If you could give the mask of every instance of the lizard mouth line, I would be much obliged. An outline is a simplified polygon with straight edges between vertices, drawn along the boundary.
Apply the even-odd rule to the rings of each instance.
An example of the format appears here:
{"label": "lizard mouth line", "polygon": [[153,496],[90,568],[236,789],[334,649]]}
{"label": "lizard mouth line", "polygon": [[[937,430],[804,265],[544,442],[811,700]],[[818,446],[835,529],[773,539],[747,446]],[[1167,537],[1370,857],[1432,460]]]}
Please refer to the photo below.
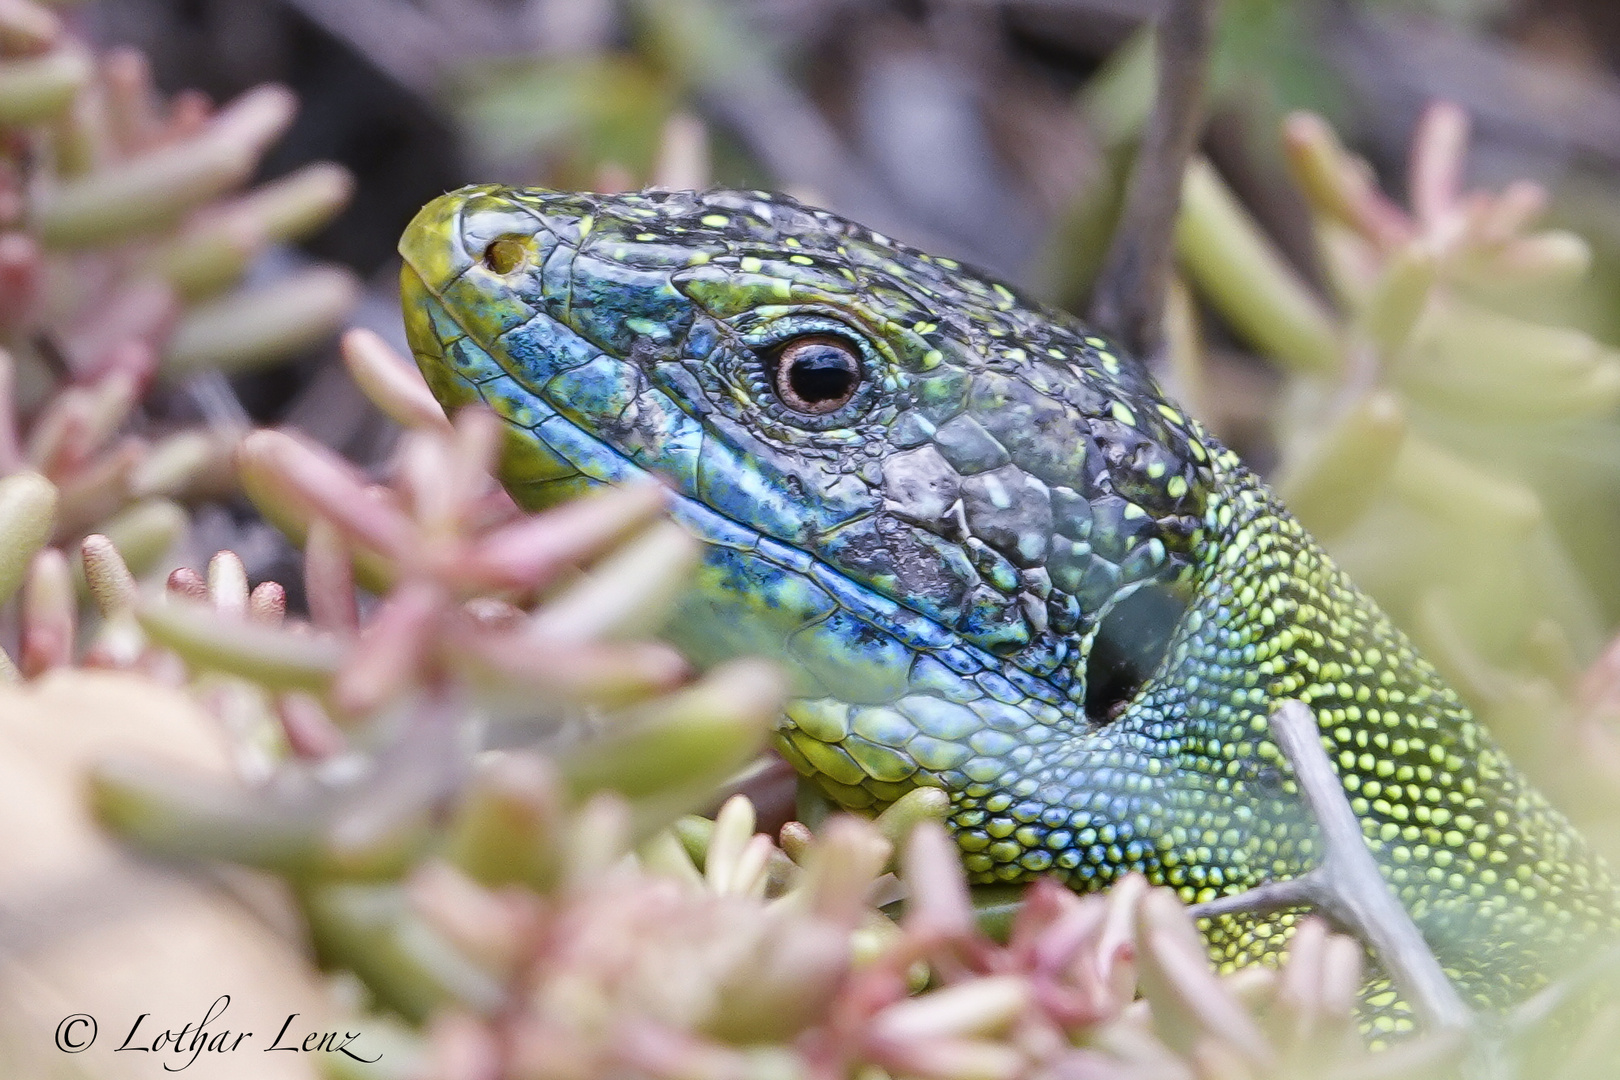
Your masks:
{"label": "lizard mouth line", "polygon": [[[501,352],[480,342],[417,270],[408,264],[407,290],[406,303],[426,307],[412,340],[419,364],[432,364],[484,401],[507,423],[526,430],[586,479],[599,484],[632,482],[657,476],[569,417],[519,372],[511,370]],[[1023,669],[972,644],[923,614],[866,588],[810,554],[730,518],[691,495],[671,486],[671,513],[675,519],[706,544],[744,554],[770,566],[775,572],[799,577],[827,593],[841,609],[894,641],[912,655],[927,651],[960,674],[985,671],[998,673],[1030,697],[1060,709],[1073,706],[1061,692]],[[518,392],[522,415],[514,415],[511,393],[489,393],[503,381]],[[448,355],[458,342],[442,332],[451,327],[464,343],[458,364]],[[466,353],[476,349],[480,378],[469,373]],[[532,318],[556,321],[542,311]]]}

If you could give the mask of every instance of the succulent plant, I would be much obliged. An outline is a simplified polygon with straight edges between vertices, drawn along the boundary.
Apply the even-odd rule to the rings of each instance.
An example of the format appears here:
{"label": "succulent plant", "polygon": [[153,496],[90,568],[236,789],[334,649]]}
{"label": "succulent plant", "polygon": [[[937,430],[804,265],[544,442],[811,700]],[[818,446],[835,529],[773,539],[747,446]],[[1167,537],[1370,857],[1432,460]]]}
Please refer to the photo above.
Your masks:
{"label": "succulent plant", "polygon": [[[160,421],[148,405],[177,383],[283,359],[334,333],[358,295],[349,271],[320,264],[275,280],[238,286],[268,247],[306,235],[330,218],[348,198],[350,182],[343,169],[321,163],[245,191],[263,153],[290,123],[296,103],[284,87],[263,86],[217,110],[195,92],[160,101],[143,56],[125,48],[99,54],[68,28],[66,17],[28,0],[13,0],[0,9],[0,477],[7,569],[0,573],[0,603],[17,589],[35,552],[95,531],[109,536],[137,572],[145,572],[171,547],[186,523],[179,502],[230,490],[230,453],[246,422],[226,409],[201,426]],[[40,566],[29,602],[47,606],[61,566]],[[46,661],[37,652],[23,666],[32,674]]]}

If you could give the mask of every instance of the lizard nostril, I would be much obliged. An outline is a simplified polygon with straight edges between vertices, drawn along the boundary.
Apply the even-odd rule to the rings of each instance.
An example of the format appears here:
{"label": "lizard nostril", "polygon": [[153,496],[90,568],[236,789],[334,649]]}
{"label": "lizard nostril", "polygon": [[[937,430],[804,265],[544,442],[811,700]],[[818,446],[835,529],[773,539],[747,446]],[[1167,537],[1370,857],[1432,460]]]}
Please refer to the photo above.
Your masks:
{"label": "lizard nostril", "polygon": [[1161,585],[1145,585],[1118,602],[1103,619],[1086,658],[1086,712],[1095,724],[1114,720],[1135,697],[1161,663],[1187,605],[1185,600]]}
{"label": "lizard nostril", "polygon": [[502,237],[491,242],[485,249],[482,256],[482,263],[495,274],[508,274],[522,265],[526,258],[527,252],[523,243],[519,240],[509,237]]}

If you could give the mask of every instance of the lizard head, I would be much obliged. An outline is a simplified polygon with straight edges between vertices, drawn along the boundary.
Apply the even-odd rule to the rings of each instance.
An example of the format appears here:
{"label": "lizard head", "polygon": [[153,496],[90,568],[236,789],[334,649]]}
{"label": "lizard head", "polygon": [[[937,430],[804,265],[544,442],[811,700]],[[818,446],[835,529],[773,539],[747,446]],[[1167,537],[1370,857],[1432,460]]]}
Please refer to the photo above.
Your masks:
{"label": "lizard head", "polygon": [[519,503],[539,508],[586,487],[654,473],[675,489],[675,514],[706,543],[705,565],[670,634],[701,661],[739,650],[776,655],[799,684],[782,741],[785,753],[847,804],[883,803],[918,781],[986,791],[1035,725],[1092,737],[1150,692],[1194,580],[1218,452],[1154,387],[1144,371],[1065,315],[1043,309],[996,281],[780,195],[731,191],[596,195],[481,186],[450,193],[424,207],[402,239],[407,325],[417,362],[445,405],[482,400],[510,425],[502,476]]}

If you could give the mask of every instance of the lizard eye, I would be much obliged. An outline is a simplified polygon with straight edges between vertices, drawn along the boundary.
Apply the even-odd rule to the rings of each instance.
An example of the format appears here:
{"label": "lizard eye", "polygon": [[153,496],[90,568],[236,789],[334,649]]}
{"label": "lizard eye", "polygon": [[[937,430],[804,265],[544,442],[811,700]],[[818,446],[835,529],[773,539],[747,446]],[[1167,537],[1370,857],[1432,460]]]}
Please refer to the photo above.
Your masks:
{"label": "lizard eye", "polygon": [[772,381],[777,398],[791,410],[804,414],[817,415],[834,412],[849,402],[861,384],[863,376],[860,354],[851,344],[834,335],[814,334],[791,339],[775,355]]}

